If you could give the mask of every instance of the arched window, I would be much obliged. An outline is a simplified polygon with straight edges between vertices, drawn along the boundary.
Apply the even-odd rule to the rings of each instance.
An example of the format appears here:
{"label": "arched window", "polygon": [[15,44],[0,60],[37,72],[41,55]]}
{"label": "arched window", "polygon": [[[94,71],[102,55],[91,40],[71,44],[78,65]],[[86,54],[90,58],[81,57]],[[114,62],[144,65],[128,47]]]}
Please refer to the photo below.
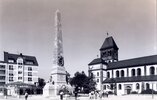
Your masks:
{"label": "arched window", "polygon": [[97,76],[99,76],[99,72],[97,72]]}
{"label": "arched window", "polygon": [[92,72],[91,75],[92,78],[94,76]]}
{"label": "arched window", "polygon": [[155,73],[155,68],[154,67],[150,67],[150,75],[154,75]]}
{"label": "arched window", "polygon": [[99,79],[97,79],[98,84],[99,83]]}
{"label": "arched window", "polygon": [[141,76],[141,69],[139,67],[137,70],[137,76]]}
{"label": "arched window", "polygon": [[123,89],[122,88],[121,84],[118,85],[119,90]]}
{"label": "arched window", "polygon": [[112,53],[110,49],[108,52],[108,56],[111,56]]}
{"label": "arched window", "polygon": [[139,83],[136,84],[136,89],[139,89],[140,87]]}
{"label": "arched window", "polygon": [[119,71],[116,71],[116,77],[119,77]]}
{"label": "arched window", "polygon": [[104,90],[106,90],[106,85],[104,85]]}
{"label": "arched window", "polygon": [[135,69],[133,69],[131,70],[132,76],[135,76]]}
{"label": "arched window", "polygon": [[124,77],[124,70],[121,70],[121,77]]}
{"label": "arched window", "polygon": [[107,72],[107,78],[110,78],[110,72]]}
{"label": "arched window", "polygon": [[149,83],[146,83],[146,89],[150,89],[150,87]]}

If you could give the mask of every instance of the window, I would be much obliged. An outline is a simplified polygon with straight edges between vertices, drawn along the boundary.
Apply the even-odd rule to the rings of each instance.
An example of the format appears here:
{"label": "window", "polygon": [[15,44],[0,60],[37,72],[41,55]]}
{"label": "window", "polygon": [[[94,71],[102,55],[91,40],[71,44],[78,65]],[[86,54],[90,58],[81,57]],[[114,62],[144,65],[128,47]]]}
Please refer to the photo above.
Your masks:
{"label": "window", "polygon": [[13,76],[13,73],[9,73],[9,76]]}
{"label": "window", "polygon": [[146,89],[150,89],[150,87],[149,83],[146,83]]}
{"label": "window", "polygon": [[31,65],[35,64],[34,63],[33,61],[26,61],[26,64]]}
{"label": "window", "polygon": [[97,72],[97,76],[99,76],[99,72]]}
{"label": "window", "polygon": [[137,70],[137,76],[141,76],[141,69],[139,67]]}
{"label": "window", "polygon": [[22,74],[22,71],[18,71],[18,74]]}
{"label": "window", "polygon": [[150,75],[154,75],[155,73],[155,68],[154,67],[150,67]]}
{"label": "window", "polygon": [[108,51],[108,56],[111,56],[112,52],[110,51],[112,50]]}
{"label": "window", "polygon": [[107,78],[110,78],[110,72],[107,72]]}
{"label": "window", "polygon": [[28,71],[32,71],[32,67],[28,67]]}
{"label": "window", "polygon": [[13,77],[9,77],[9,81],[13,81]]}
{"label": "window", "polygon": [[28,81],[32,81],[32,78],[30,77],[28,77]]}
{"label": "window", "polygon": [[22,66],[18,66],[19,69],[22,69]]}
{"label": "window", "polygon": [[131,70],[132,76],[135,76],[135,69],[133,69]]}
{"label": "window", "polygon": [[97,79],[97,82],[99,82],[99,79]]}
{"label": "window", "polygon": [[111,91],[112,90],[114,89],[114,85],[112,83],[110,86]]}
{"label": "window", "polygon": [[136,85],[136,89],[140,89],[140,86],[138,82]]}
{"label": "window", "polygon": [[22,65],[23,64],[19,62],[18,65]]}
{"label": "window", "polygon": [[5,80],[5,76],[0,76],[0,80]]}
{"label": "window", "polygon": [[5,65],[0,65],[0,69],[5,69]]}
{"label": "window", "polygon": [[116,77],[119,77],[119,71],[116,71]]}
{"label": "window", "polygon": [[13,70],[13,65],[9,65],[9,70]]}
{"label": "window", "polygon": [[124,77],[124,70],[121,70],[121,77]]}
{"label": "window", "polygon": [[28,76],[32,76],[32,72],[28,72]]}
{"label": "window", "polygon": [[14,63],[14,60],[12,59],[8,59],[9,64],[10,63]]}
{"label": "window", "polygon": [[91,73],[91,77],[93,77],[93,73]]}
{"label": "window", "polygon": [[104,85],[103,89],[106,90],[106,85]]}
{"label": "window", "polygon": [[123,89],[122,88],[121,84],[118,85],[119,90]]}
{"label": "window", "polygon": [[22,77],[18,77],[18,80],[22,80]]}

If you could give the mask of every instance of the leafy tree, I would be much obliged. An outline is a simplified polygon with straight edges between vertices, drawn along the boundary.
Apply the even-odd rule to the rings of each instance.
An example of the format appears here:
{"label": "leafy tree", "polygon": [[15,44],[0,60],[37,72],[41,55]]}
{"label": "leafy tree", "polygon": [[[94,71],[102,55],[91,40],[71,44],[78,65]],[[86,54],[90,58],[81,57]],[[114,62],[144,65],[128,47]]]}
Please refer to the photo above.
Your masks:
{"label": "leafy tree", "polygon": [[38,78],[38,87],[44,88],[44,87],[46,83],[44,79],[42,78]]}
{"label": "leafy tree", "polygon": [[80,90],[81,92],[88,93],[93,90],[95,90],[95,88],[96,82],[94,82],[92,77],[90,77],[86,76],[84,72],[83,71],[80,73],[81,72],[77,72],[75,73],[73,78],[71,79],[70,84],[73,86],[75,86],[75,90],[77,91]]}

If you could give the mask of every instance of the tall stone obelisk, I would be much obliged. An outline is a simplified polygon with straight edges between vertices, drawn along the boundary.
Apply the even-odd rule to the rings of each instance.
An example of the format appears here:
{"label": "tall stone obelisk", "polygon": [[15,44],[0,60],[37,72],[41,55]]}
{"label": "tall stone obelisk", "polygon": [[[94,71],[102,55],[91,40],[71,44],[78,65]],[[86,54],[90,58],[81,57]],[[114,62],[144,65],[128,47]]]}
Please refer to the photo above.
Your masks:
{"label": "tall stone obelisk", "polygon": [[51,79],[54,84],[61,85],[66,84],[66,73],[64,65],[64,61],[63,50],[63,44],[62,35],[61,20],[61,14],[58,9],[55,13],[55,36],[54,45],[53,60],[53,64],[51,74],[51,78],[53,79]]}
{"label": "tall stone obelisk", "polygon": [[67,85],[66,82],[66,71],[64,65],[63,47],[62,35],[61,22],[61,14],[58,9],[55,13],[55,35],[54,46],[53,59],[53,63],[51,73],[50,79],[48,83],[47,82],[43,90],[43,96],[48,97],[53,97],[58,96],[56,95],[60,92],[59,91],[62,87]]}

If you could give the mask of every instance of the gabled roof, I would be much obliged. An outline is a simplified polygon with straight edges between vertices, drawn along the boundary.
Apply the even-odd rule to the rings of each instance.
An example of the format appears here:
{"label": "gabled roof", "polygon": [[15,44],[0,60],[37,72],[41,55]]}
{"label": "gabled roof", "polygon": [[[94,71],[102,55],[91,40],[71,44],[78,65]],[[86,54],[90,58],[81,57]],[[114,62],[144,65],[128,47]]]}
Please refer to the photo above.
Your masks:
{"label": "gabled roof", "polygon": [[116,44],[112,36],[108,37],[107,37],[104,42],[101,48],[99,49],[102,50],[112,48],[116,49],[117,51],[119,49]]}
{"label": "gabled roof", "polygon": [[[24,66],[25,65],[31,65],[38,66],[38,63],[35,56],[30,56],[19,54],[20,55],[16,54],[12,54],[7,52],[4,52],[4,61],[5,63],[9,63],[8,60],[10,59],[15,61],[16,63],[16,60],[20,57],[24,58],[23,59]],[[33,62],[33,64],[27,64],[27,62]]]}
{"label": "gabled roof", "polygon": [[103,81],[103,83],[114,83],[127,82],[136,82],[149,81],[156,81],[157,79],[157,75],[152,75],[148,76],[140,76],[128,77],[114,78],[108,78]]}
{"label": "gabled roof", "polygon": [[137,58],[125,60],[120,61],[116,62],[108,63],[108,69],[107,67],[108,70],[111,69],[125,68],[130,67],[143,66],[148,65],[157,64],[157,55],[151,55],[153,56],[148,56]]}
{"label": "gabled roof", "polygon": [[97,58],[95,59],[91,62],[87,65],[89,65],[102,64],[107,64],[104,60],[100,58]]}

